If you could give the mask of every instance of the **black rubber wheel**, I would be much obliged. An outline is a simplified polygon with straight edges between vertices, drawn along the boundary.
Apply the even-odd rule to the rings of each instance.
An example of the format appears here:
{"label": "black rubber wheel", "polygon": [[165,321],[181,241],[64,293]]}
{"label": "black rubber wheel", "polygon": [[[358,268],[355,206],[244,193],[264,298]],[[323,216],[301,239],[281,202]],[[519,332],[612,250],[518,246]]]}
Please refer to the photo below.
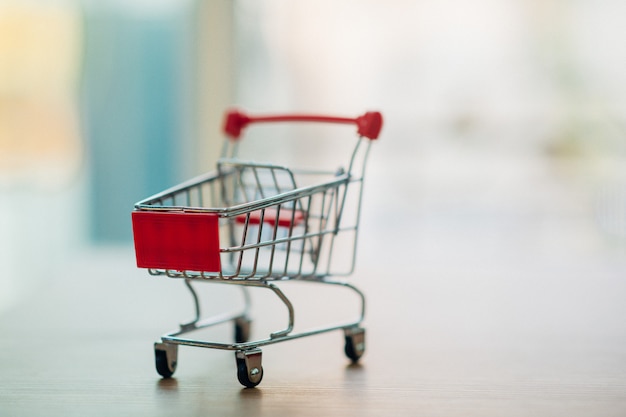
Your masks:
{"label": "black rubber wheel", "polygon": [[354,363],[358,362],[358,361],[362,355],[358,353],[355,349],[352,339],[348,336],[345,337],[345,342],[344,351],[347,357]]}
{"label": "black rubber wheel", "polygon": [[250,333],[251,320],[244,317],[239,317],[234,320],[234,337],[235,343],[245,343],[249,341]]}
{"label": "black rubber wheel", "polygon": [[176,369],[177,361],[170,361],[167,354],[167,351],[159,349],[155,349],[155,366],[158,373],[160,375],[164,378],[170,378],[174,373]]}
{"label": "black rubber wheel", "polygon": [[346,333],[345,338],[345,342],[344,351],[346,355],[353,363],[357,363],[363,355],[365,351],[364,330],[362,330],[356,334]]}
{"label": "black rubber wheel", "polygon": [[237,377],[240,383],[244,386],[248,388],[253,388],[260,384],[263,377],[263,369],[261,366],[258,370],[261,376],[257,376],[253,382],[251,379],[247,368],[245,359],[236,358],[237,368]]}

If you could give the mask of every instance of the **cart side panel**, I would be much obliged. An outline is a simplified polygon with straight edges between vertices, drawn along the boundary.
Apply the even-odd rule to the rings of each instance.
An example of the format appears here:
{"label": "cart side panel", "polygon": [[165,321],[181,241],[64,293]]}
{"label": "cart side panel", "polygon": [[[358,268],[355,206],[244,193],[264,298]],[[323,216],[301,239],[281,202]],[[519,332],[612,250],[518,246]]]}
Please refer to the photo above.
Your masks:
{"label": "cart side panel", "polygon": [[158,269],[221,272],[219,236],[219,224],[217,214],[204,213],[160,212],[154,211],[133,211],[132,220],[137,266],[143,268]]}

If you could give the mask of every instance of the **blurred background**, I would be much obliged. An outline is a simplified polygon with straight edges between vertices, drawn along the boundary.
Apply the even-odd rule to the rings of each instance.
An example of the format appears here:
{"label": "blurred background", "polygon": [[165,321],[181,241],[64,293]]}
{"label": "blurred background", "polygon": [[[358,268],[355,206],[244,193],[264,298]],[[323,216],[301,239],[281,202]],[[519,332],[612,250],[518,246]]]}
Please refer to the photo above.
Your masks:
{"label": "blurred background", "polygon": [[[474,0],[461,2],[449,0],[322,0],[308,1],[264,0],[135,0],[131,1],[61,0],[0,0],[0,315],[46,281],[58,279],[67,264],[86,254],[120,247],[124,260],[132,260],[130,213],[136,201],[213,167],[221,146],[221,116],[232,105],[254,112],[310,111],[353,116],[368,110],[380,110],[386,119],[383,133],[372,154],[364,205],[362,269],[384,272],[380,257],[404,268],[413,283],[421,273],[453,268],[463,276],[483,279],[459,287],[499,291],[507,296],[540,294],[547,289],[552,296],[573,285],[567,278],[572,271],[584,271],[566,314],[576,311],[585,295],[596,294],[594,307],[605,306],[601,313],[583,315],[601,321],[605,314],[622,313],[622,280],[626,241],[626,55],[625,3],[617,0]],[[420,287],[443,312],[445,282]],[[556,276],[552,285],[533,280],[522,284],[518,269]],[[508,271],[510,286],[497,285]],[[520,296],[518,313],[528,310]],[[567,315],[555,312],[553,324]],[[496,308],[509,302],[491,300]],[[488,274],[496,265],[499,277]],[[297,145],[286,150],[297,156]]]}

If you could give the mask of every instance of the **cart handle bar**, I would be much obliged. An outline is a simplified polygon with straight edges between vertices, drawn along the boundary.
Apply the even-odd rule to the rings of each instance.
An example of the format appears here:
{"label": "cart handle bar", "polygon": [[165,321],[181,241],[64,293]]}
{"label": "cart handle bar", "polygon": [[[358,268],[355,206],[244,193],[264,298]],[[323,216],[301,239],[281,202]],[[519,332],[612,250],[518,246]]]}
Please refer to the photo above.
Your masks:
{"label": "cart handle bar", "polygon": [[373,140],[377,139],[382,127],[382,116],[380,112],[368,112],[355,118],[351,118],[306,114],[294,114],[259,116],[250,116],[237,110],[232,110],[226,113],[223,129],[224,133],[233,140],[239,139],[242,131],[248,124],[270,122],[320,122],[325,123],[356,124],[358,134]]}

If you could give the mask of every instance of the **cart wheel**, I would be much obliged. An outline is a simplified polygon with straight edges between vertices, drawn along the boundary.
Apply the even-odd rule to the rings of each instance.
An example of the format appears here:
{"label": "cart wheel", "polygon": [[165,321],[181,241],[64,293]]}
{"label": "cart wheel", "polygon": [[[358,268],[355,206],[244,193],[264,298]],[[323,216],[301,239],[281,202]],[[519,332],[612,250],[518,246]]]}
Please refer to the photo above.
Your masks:
{"label": "cart wheel", "polygon": [[250,332],[251,320],[246,317],[237,317],[234,321],[234,335],[235,343],[245,343],[249,341]]}
{"label": "cart wheel", "polygon": [[178,345],[172,344],[160,343],[158,342],[154,344],[155,358],[155,364],[158,374],[165,378],[170,378],[175,372],[177,364],[177,357]]}
{"label": "cart wheel", "polygon": [[257,386],[261,381],[263,377],[263,368],[261,364],[262,360],[262,353],[260,349],[255,349],[247,351],[236,351],[237,376],[240,383],[247,388],[252,388]]}
{"label": "cart wheel", "polygon": [[361,358],[365,351],[365,329],[358,327],[344,329],[345,335],[345,344],[344,351],[347,357],[355,364]]}

